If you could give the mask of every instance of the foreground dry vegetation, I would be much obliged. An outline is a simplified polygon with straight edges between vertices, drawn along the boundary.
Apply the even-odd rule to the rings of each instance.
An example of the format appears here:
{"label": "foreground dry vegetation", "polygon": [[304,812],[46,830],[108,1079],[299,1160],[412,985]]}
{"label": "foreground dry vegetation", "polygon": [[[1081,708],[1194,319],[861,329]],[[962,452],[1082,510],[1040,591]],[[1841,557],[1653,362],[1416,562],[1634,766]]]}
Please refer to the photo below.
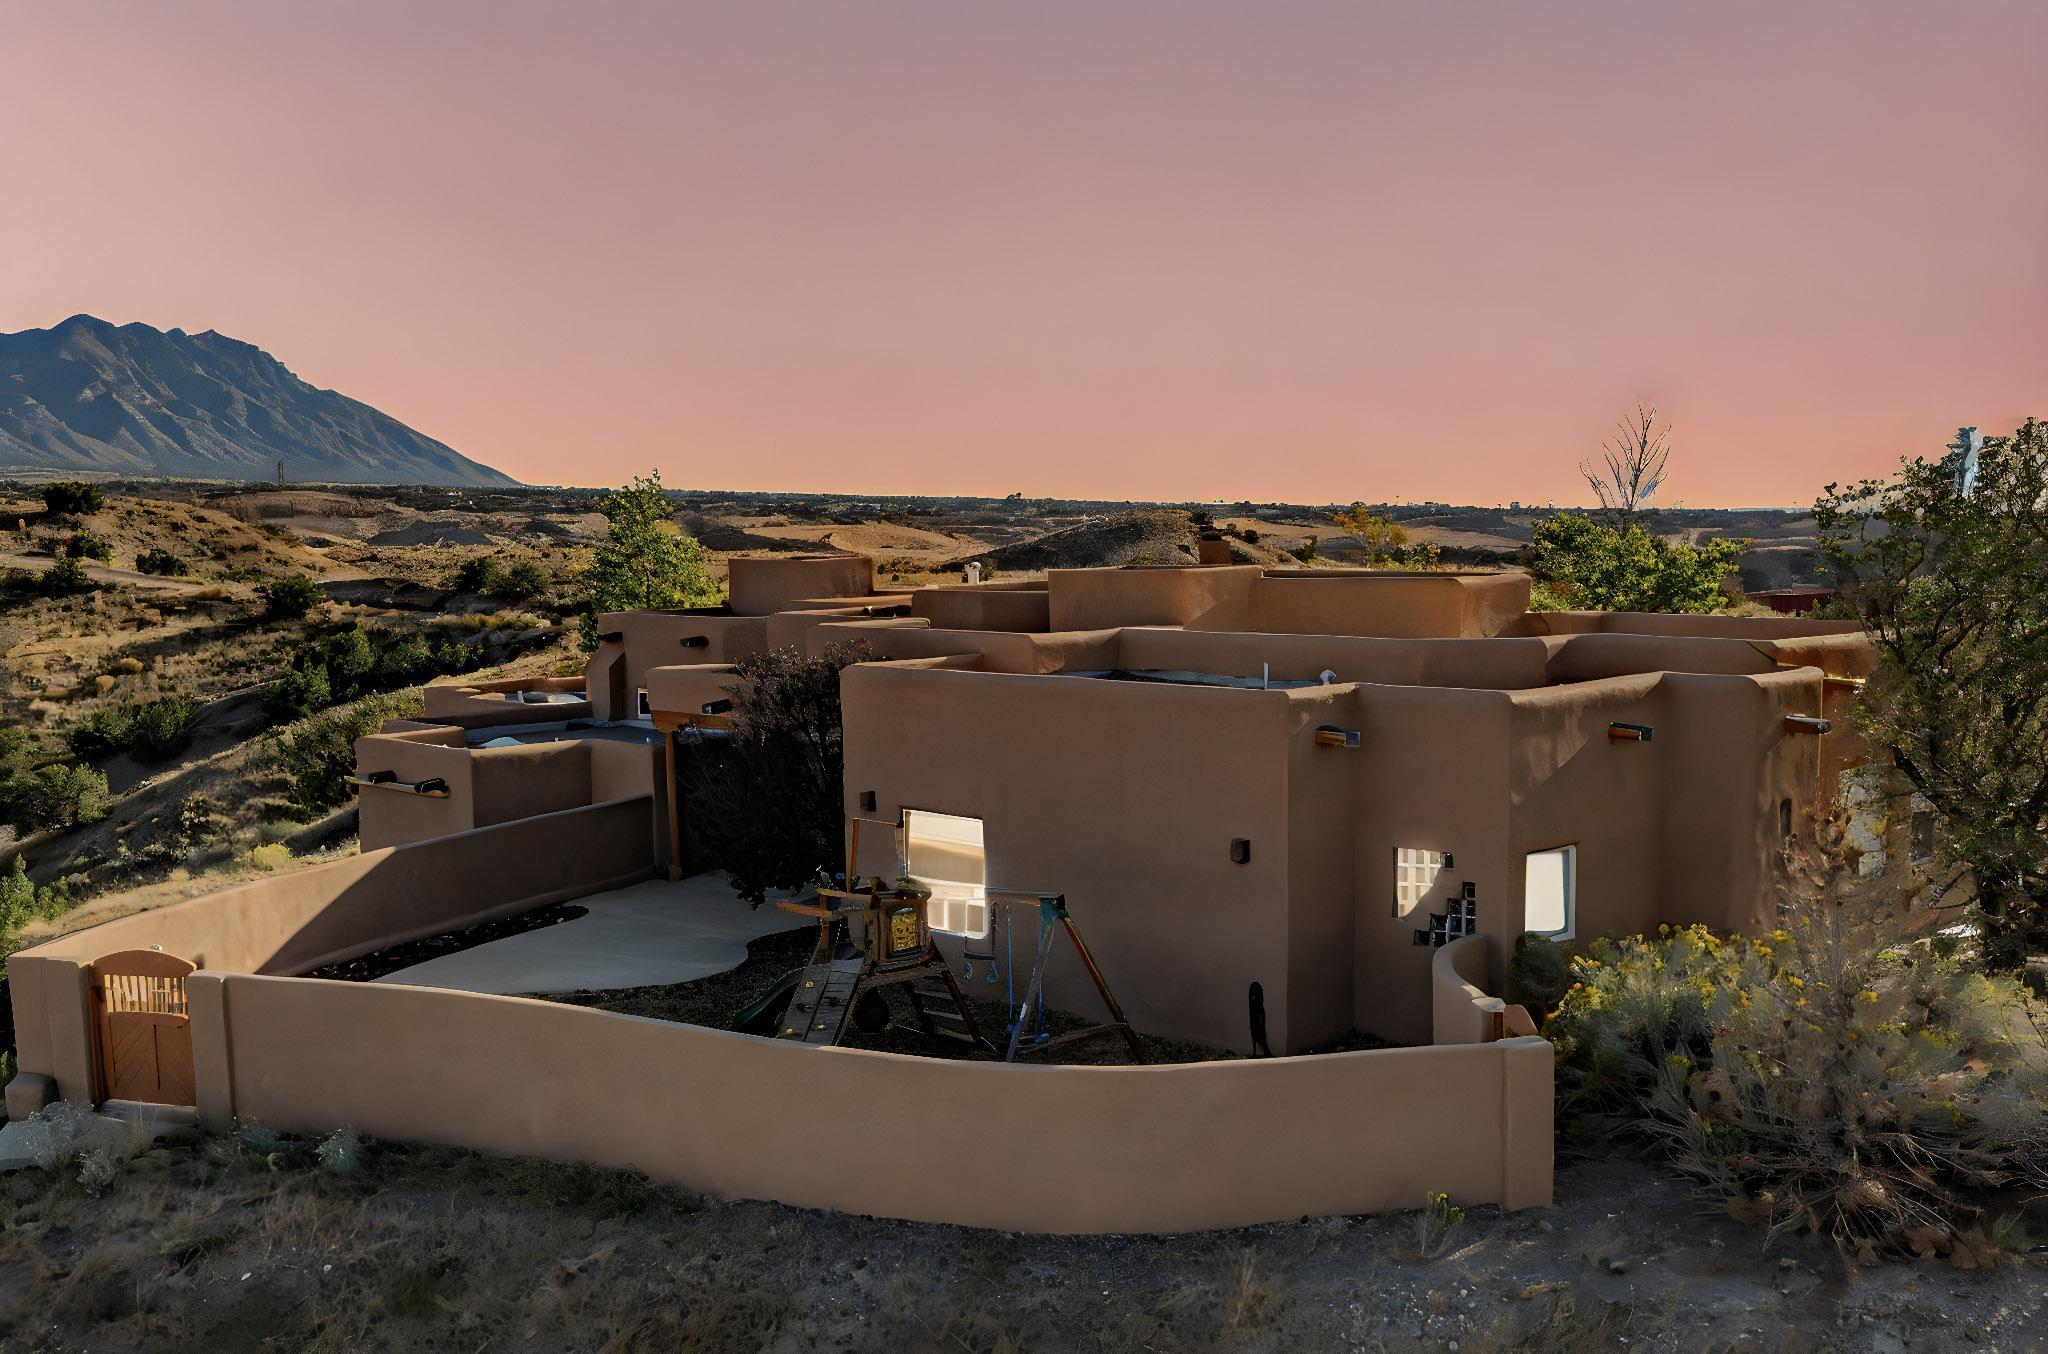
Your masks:
{"label": "foreground dry vegetation", "polygon": [[1349,1349],[1486,1351],[2035,1349],[2048,1304],[2039,1265],[1963,1273],[1944,1266],[1879,1265],[1854,1275],[1831,1248],[1803,1239],[1765,1248],[1754,1231],[1701,1212],[1671,1179],[1630,1163],[1569,1164],[1559,1178],[1561,1206],[1505,1215],[1488,1207],[1435,1223],[1423,1213],[1319,1220],[1178,1237],[1052,1238],[902,1223],[703,1198],[626,1173],[333,1138],[317,1144],[251,1130],[240,1137],[159,1145],[94,1194],[72,1174],[27,1170],[8,1180],[0,1241],[1,1346],[15,1349],[1124,1351]]}

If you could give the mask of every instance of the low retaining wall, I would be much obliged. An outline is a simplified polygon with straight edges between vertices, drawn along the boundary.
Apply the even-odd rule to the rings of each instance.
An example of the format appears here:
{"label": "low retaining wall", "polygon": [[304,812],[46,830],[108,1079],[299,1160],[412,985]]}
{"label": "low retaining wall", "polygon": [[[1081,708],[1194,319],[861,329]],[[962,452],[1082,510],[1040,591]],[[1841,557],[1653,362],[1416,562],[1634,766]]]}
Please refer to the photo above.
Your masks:
{"label": "low retaining wall", "polygon": [[286,1132],[323,1133],[344,1124],[377,1136],[633,1168],[710,1193],[864,1214],[1040,1233],[1173,1232],[1419,1206],[1429,1192],[1517,1209],[1551,1201],[1553,1050],[1543,1039],[1154,1067],[1003,1066],[814,1047],[543,1002],[396,985],[200,973],[188,979],[202,1122],[215,1130],[255,1121]]}

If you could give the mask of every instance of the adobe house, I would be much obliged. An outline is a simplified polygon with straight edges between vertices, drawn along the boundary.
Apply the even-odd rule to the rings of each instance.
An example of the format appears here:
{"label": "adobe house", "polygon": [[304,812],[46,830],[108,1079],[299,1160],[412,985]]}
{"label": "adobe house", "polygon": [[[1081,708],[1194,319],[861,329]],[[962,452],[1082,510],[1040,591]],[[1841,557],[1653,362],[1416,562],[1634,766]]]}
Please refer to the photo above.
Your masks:
{"label": "adobe house", "polygon": [[[1568,941],[1691,921],[1737,930],[1767,923],[1775,853],[1861,755],[1845,719],[1871,655],[1853,623],[1795,618],[1528,612],[1524,574],[1272,570],[1249,566],[1052,570],[1043,582],[948,585],[861,602],[865,560],[798,556],[734,561],[738,607],[716,613],[617,613],[588,668],[591,718],[526,734],[499,726],[393,725],[359,744],[360,770],[413,784],[437,776],[450,800],[422,805],[368,786],[362,792],[366,849],[641,792],[656,803],[659,865],[673,878],[685,872],[675,733],[728,724],[730,663],[762,649],[860,644],[871,658],[843,673],[846,815],[864,824],[857,872],[893,878],[904,871],[906,814],[919,811],[975,825],[989,887],[1065,893],[1141,1029],[1246,1052],[1253,1046],[1247,994],[1258,983],[1273,1049],[1312,1049],[1356,1030],[1404,1044],[1429,1041],[1432,952],[1467,935],[1486,939],[1479,986],[1500,992],[1516,938],[1530,930]],[[1085,975],[1056,955],[1048,987],[1054,1005],[1086,1006]]]}

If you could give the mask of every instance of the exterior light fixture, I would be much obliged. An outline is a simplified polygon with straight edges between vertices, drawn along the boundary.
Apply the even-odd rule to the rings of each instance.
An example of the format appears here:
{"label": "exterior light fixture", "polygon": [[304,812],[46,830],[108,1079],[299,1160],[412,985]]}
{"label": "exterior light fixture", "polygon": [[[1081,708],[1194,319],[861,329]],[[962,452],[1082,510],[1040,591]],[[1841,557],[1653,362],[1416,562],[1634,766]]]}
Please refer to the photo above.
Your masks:
{"label": "exterior light fixture", "polygon": [[684,648],[704,648],[709,646],[709,638],[703,635],[691,635],[681,637],[680,646]]}
{"label": "exterior light fixture", "polygon": [[1612,722],[1608,728],[1608,735],[1611,741],[1634,741],[1647,743],[1653,740],[1654,729],[1651,725],[1623,722]]}
{"label": "exterior light fixture", "polygon": [[1357,730],[1348,730],[1329,725],[1323,725],[1316,729],[1314,737],[1316,744],[1320,746],[1337,747],[1356,749],[1361,746],[1361,733]]}
{"label": "exterior light fixture", "polygon": [[1232,863],[1241,865],[1248,864],[1251,858],[1251,844],[1248,838],[1233,838],[1230,844],[1229,856]]}
{"label": "exterior light fixture", "polygon": [[729,713],[733,709],[731,699],[717,699],[700,705],[700,713],[707,715],[717,715]]}
{"label": "exterior light fixture", "polygon": [[598,637],[601,643],[622,643],[624,636],[622,631],[601,632]]}
{"label": "exterior light fixture", "polygon": [[874,790],[861,791],[857,799],[860,810],[867,812],[875,811],[877,804],[877,794]]}
{"label": "exterior light fixture", "polygon": [[1831,721],[1820,717],[1801,714],[1786,715],[1783,721],[1788,732],[1799,733],[1826,734],[1831,731]]}

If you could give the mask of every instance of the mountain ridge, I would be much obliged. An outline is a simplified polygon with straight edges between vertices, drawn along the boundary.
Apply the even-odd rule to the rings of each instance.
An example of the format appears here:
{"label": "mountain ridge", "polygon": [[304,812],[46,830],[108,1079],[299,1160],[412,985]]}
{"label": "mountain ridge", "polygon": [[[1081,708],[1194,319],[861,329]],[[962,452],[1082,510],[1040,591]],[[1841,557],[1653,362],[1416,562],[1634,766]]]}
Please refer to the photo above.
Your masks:
{"label": "mountain ridge", "polygon": [[0,333],[0,473],[37,472],[268,481],[283,461],[285,477],[297,482],[511,487],[518,482],[350,396],[306,382],[260,346],[208,329],[195,334],[134,321],[121,326],[81,312],[49,328]]}

